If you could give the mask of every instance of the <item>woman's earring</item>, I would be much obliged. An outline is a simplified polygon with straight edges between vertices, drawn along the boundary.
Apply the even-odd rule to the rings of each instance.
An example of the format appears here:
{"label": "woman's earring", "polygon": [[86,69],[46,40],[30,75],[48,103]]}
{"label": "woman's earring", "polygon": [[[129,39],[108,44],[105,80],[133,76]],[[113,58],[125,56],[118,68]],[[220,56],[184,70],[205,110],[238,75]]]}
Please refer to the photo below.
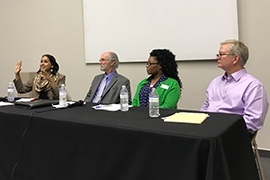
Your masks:
{"label": "woman's earring", "polygon": [[52,67],[50,71],[53,72],[53,71]]}

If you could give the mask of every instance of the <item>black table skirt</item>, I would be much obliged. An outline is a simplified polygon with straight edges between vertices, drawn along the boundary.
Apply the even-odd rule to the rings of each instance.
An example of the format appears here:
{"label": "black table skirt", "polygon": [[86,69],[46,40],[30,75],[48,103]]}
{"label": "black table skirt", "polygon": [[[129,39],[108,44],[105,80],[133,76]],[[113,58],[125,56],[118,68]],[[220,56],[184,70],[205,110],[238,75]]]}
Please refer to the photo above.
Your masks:
{"label": "black table skirt", "polygon": [[[131,180],[204,180],[259,180],[258,175],[249,137],[243,118],[238,115],[215,113],[209,113],[210,117],[200,124],[164,123],[161,118],[149,118],[148,113],[148,108],[134,107],[127,112],[111,112],[93,109],[91,103],[84,106],[67,109],[55,109],[49,107],[30,110],[18,108],[13,106],[0,107],[0,180],[10,180],[12,175],[14,180]],[[183,110],[160,109],[161,116],[164,117]]]}

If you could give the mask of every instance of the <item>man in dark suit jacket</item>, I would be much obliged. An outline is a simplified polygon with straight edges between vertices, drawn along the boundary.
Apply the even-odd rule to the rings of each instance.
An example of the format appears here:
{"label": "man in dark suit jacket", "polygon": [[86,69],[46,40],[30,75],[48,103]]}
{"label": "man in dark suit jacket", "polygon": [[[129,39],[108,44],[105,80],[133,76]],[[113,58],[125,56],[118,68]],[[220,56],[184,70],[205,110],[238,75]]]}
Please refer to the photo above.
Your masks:
{"label": "man in dark suit jacket", "polygon": [[[101,55],[100,61],[99,59],[100,69],[102,71],[106,71],[104,72],[106,73],[95,76],[91,84],[90,90],[89,91],[86,96],[84,101],[86,102],[90,102],[104,104],[109,104],[113,103],[118,104],[120,103],[120,92],[123,84],[124,85],[125,85],[128,91],[129,95],[129,104],[131,104],[131,99],[130,82],[127,78],[117,73],[116,69],[118,68],[119,61],[117,55],[113,52],[106,52]],[[102,87],[102,82],[106,77],[106,84],[104,89]],[[100,96],[98,95],[101,88],[102,89],[103,89],[101,94]]]}

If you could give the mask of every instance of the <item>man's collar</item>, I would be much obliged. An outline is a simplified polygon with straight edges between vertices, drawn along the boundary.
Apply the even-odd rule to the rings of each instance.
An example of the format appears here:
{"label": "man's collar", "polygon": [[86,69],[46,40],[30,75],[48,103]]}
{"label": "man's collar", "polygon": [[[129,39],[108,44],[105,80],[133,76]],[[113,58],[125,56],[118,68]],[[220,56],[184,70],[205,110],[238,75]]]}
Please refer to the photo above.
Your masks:
{"label": "man's collar", "polygon": [[112,79],[112,78],[116,72],[116,70],[114,70],[114,71],[108,74],[104,73],[106,74],[103,75],[108,77],[108,79]]}
{"label": "man's collar", "polygon": [[237,81],[248,72],[246,70],[245,68],[242,69],[237,71],[233,73],[228,76],[226,72],[224,73],[223,78],[224,79],[230,79],[230,77],[234,79],[236,81]]}

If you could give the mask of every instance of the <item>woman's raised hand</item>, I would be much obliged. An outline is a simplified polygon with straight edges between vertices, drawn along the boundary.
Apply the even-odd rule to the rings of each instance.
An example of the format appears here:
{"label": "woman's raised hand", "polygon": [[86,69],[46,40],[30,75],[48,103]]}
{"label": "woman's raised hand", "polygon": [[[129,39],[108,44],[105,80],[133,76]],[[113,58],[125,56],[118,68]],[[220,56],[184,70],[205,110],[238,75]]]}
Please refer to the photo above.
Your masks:
{"label": "woman's raised hand", "polygon": [[20,73],[22,64],[22,60],[20,60],[20,61],[16,63],[15,70],[15,74],[19,75],[18,74]]}

